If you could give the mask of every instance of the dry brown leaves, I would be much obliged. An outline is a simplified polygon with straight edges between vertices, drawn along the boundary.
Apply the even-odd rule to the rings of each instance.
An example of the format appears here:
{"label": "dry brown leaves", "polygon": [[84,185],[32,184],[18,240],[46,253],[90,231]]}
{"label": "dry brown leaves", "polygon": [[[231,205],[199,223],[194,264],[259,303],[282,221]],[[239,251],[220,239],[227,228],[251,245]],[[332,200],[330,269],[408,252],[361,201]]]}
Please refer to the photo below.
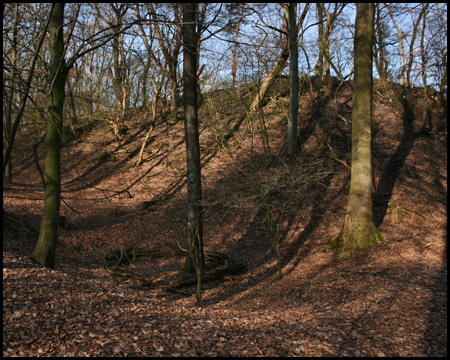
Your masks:
{"label": "dry brown leaves", "polygon": [[[401,225],[390,224],[388,211],[380,227],[386,240],[367,255],[338,259],[325,250],[327,242],[338,233],[344,216],[348,187],[348,177],[344,168],[324,179],[319,187],[305,188],[306,197],[298,206],[298,211],[289,213],[281,220],[280,227],[284,279],[278,280],[275,255],[264,228],[265,211],[254,207],[227,208],[219,201],[252,191],[235,170],[248,168],[244,154],[232,162],[221,152],[204,159],[204,190],[209,206],[205,220],[205,242],[207,250],[222,251],[247,261],[248,272],[227,282],[204,284],[202,303],[196,303],[194,287],[185,289],[193,296],[169,293],[155,289],[131,288],[112,279],[103,268],[103,257],[114,249],[133,246],[150,249],[168,249],[184,244],[184,156],[182,126],[178,124],[165,136],[156,128],[148,149],[162,149],[137,169],[117,170],[114,176],[101,176],[103,171],[110,171],[141,145],[140,140],[121,148],[97,136],[72,148],[70,152],[84,159],[75,170],[64,151],[63,211],[67,217],[67,226],[60,228],[56,270],[43,269],[27,259],[36,240],[25,231],[9,226],[3,229],[3,356],[447,356],[446,180],[446,151],[430,139],[418,138],[412,143],[408,153],[397,155],[403,164],[389,200],[391,205],[413,208],[430,218],[431,223],[413,213],[406,213]],[[4,207],[38,230],[43,195],[34,168],[18,166],[14,184],[3,188]],[[402,124],[380,105],[377,110],[379,135],[376,141],[378,181],[401,140],[390,141],[386,134]],[[183,264],[179,258],[142,259],[130,265],[130,270],[161,283],[172,281],[178,277]],[[100,140],[102,151],[113,153],[115,162],[96,164]],[[170,194],[167,200],[150,209],[143,209],[142,202],[156,199],[163,194]],[[132,197],[110,195],[127,188]],[[276,125],[270,131],[282,131]],[[340,143],[333,143],[337,151]]]}

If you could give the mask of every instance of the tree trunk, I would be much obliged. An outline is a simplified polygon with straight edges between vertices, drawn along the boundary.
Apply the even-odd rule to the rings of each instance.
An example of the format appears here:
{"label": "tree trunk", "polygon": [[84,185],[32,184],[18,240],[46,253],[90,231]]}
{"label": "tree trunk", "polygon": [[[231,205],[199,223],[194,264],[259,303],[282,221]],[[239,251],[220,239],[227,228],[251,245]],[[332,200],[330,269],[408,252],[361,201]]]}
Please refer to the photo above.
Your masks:
{"label": "tree trunk", "polygon": [[169,74],[169,79],[171,98],[172,110],[176,110],[178,106],[179,102],[179,94],[177,86],[177,80],[176,69],[172,69],[170,73]]}
{"label": "tree trunk", "polygon": [[[283,45],[281,54],[274,68],[263,80],[260,85],[260,87],[256,96],[253,100],[250,109],[254,112],[258,110],[261,106],[263,100],[267,92],[273,84],[278,76],[279,76],[286,65],[286,62],[289,56],[289,51],[288,40]],[[297,30],[301,27],[308,11],[310,4],[306,4],[301,16],[297,25]],[[285,26],[285,30],[287,33],[287,23]]]}
{"label": "tree trunk", "polygon": [[372,67],[373,56],[372,51],[372,40],[374,29],[374,3],[358,3],[357,8],[354,47],[355,70],[352,119],[352,159],[350,192],[347,210],[343,228],[337,239],[340,247],[346,252],[368,252],[382,238],[374,223],[372,211],[372,181],[371,136],[372,108],[372,86],[373,82]]}
{"label": "tree trunk", "polygon": [[413,32],[411,37],[409,55],[409,59],[406,72],[406,84],[409,88],[410,87],[414,84],[411,83],[411,75],[412,67],[414,60],[414,45],[417,34],[419,24],[421,19],[424,15],[428,8],[429,4],[425,3],[422,8],[421,12],[420,12],[417,20],[413,27]]}
{"label": "tree trunk", "polygon": [[405,64],[405,57],[403,41],[403,37],[402,32],[397,23],[395,20],[393,13],[391,9],[388,4],[384,4],[387,8],[394,25],[396,27],[398,36],[400,50],[401,64],[401,77],[400,84],[403,85],[405,84],[405,69],[406,71]]}
{"label": "tree trunk", "polygon": [[70,118],[72,131],[74,131],[74,127],[78,122],[75,103],[72,90],[72,85],[71,87],[70,81],[67,81],[67,93],[69,109],[69,116]]}
{"label": "tree trunk", "polygon": [[[420,50],[421,48],[422,70],[421,72],[423,84],[423,98],[422,117],[422,121],[421,132],[425,133],[428,131],[431,133],[432,129],[431,118],[429,113],[428,104],[428,91],[426,71],[427,63],[427,56],[425,52],[425,47],[424,42],[425,38],[426,18],[426,14],[424,14],[423,19]],[[428,129],[427,128],[428,125]]]}
{"label": "tree trunk", "polygon": [[187,158],[187,181],[188,203],[188,224],[187,228],[188,252],[185,269],[191,273],[196,272],[200,276],[204,266],[203,239],[202,208],[201,202],[202,198],[200,153],[197,109],[197,71],[198,67],[197,60],[197,35],[195,29],[195,22],[197,10],[197,4],[193,3],[184,3],[183,17],[184,17],[183,34],[184,50],[183,57],[184,109]]}
{"label": "tree trunk", "polygon": [[232,88],[234,89],[236,86],[237,65],[237,57],[238,43],[239,33],[240,23],[243,18],[242,16],[237,22],[236,25],[235,32],[235,36],[233,52],[232,65],[232,71],[231,69],[232,75]]}
{"label": "tree trunk", "polygon": [[376,68],[380,78],[380,80],[385,80],[389,77],[388,67],[388,63],[385,57],[386,50],[383,42],[386,36],[385,32],[383,32],[382,23],[382,17],[379,2],[376,5],[376,10],[375,31],[376,33],[374,37],[374,59]]}
{"label": "tree trunk", "polygon": [[[329,41],[329,34],[328,32],[328,36],[324,38],[324,55],[325,59],[330,59],[331,58],[330,54]],[[328,79],[331,75],[330,68],[330,62],[327,60],[325,62],[325,74]],[[331,27],[332,29],[332,26]]]}
{"label": "tree trunk", "polygon": [[123,103],[123,80],[124,82],[123,76],[122,67],[120,63],[120,45],[119,34],[113,40],[112,44],[113,52],[113,57],[114,79],[114,83],[116,95],[115,103],[116,111],[120,113],[120,118],[119,122],[121,123],[123,119],[124,110]]}
{"label": "tree trunk", "polygon": [[177,77],[178,57],[181,45],[181,41],[182,33],[180,15],[181,13],[180,8],[180,4],[174,2],[172,5],[174,12],[174,24],[176,28],[174,31],[173,38],[170,42],[170,46],[166,44],[162,29],[159,24],[158,16],[152,4],[148,2],[148,8],[150,11],[155,22],[153,26],[160,48],[165,60],[165,65],[161,62],[159,62],[155,54],[151,51],[149,53],[160,66],[162,71],[166,73],[170,86],[172,110],[175,111],[180,101],[180,97],[177,84]]}
{"label": "tree trunk", "polygon": [[[5,127],[4,131],[6,143],[9,144],[12,140],[11,132],[12,126],[12,105],[14,97],[15,89],[16,68],[17,60],[17,30],[19,17],[18,16],[18,5],[16,2],[14,13],[14,23],[12,45],[11,54],[11,72],[10,91],[6,110],[4,114],[4,121]],[[12,182],[12,162],[11,164],[12,157],[10,156],[6,165],[6,171],[4,175],[4,180],[7,184]]]}
{"label": "tree trunk", "polygon": [[60,206],[60,186],[61,182],[60,165],[60,147],[61,141],[60,134],[62,127],[62,120],[63,106],[65,94],[65,84],[67,73],[64,62],[63,22],[64,16],[64,3],[56,3],[50,24],[50,76],[51,81],[50,84],[51,93],[49,109],[49,117],[47,121],[45,170],[46,180],[45,197],[39,237],[35,248],[30,257],[43,265],[50,268],[54,268],[57,237],[57,228]]}
{"label": "tree trunk", "polygon": [[[89,63],[88,70],[89,68],[88,75],[88,92],[89,96],[88,101],[88,112],[89,118],[93,115],[94,111],[94,90],[93,73],[94,69],[93,64],[93,60],[94,52],[89,53]],[[99,81],[100,85],[102,83],[102,79],[100,77]],[[98,92],[101,92],[100,88]]]}
{"label": "tree trunk", "polygon": [[290,67],[290,101],[289,108],[287,132],[288,154],[290,161],[294,160],[297,154],[297,125],[299,101],[299,88],[298,65],[298,51],[297,28],[296,21],[297,7],[296,3],[289,3],[284,8],[288,26],[289,49]]}
{"label": "tree trunk", "polygon": [[274,68],[263,80],[260,85],[258,92],[252,102],[251,109],[254,112],[258,110],[261,106],[263,100],[267,92],[273,84],[275,80],[281,73],[285,67],[287,60],[289,56],[289,49],[287,45],[282,48],[281,54]]}
{"label": "tree trunk", "polygon": [[144,65],[144,69],[142,77],[142,109],[146,109],[147,107],[147,86],[148,78],[150,63],[150,58],[148,57],[146,62]]}
{"label": "tree trunk", "polygon": [[317,3],[316,6],[316,16],[318,23],[318,37],[317,42],[319,50],[319,54],[317,62],[315,66],[315,75],[322,79],[323,73],[323,69],[324,47],[324,34],[323,13],[323,9],[324,3]]}

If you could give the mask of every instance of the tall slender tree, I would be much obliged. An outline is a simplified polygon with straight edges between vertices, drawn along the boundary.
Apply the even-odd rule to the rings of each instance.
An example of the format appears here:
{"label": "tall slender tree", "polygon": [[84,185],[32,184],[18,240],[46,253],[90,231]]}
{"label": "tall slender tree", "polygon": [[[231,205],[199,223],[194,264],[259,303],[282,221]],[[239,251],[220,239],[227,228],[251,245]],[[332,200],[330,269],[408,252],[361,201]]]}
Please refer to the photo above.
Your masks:
{"label": "tall slender tree", "polygon": [[57,237],[57,227],[60,208],[60,188],[61,184],[60,163],[61,134],[62,124],[63,106],[65,95],[65,83],[68,71],[64,61],[64,44],[63,35],[64,3],[57,3],[51,16],[50,27],[49,29],[50,33],[50,103],[48,109],[47,129],[46,140],[45,173],[46,186],[45,189],[45,197],[39,237],[35,249],[30,256],[39,263],[50,268],[54,268]]}
{"label": "tall slender tree", "polygon": [[[109,36],[103,36],[99,43],[86,49],[84,44],[77,49],[70,59],[66,62],[65,58],[64,37],[64,9],[65,3],[52,4],[49,26],[50,35],[49,40],[50,64],[49,68],[50,76],[49,90],[50,98],[50,103],[48,107],[48,113],[46,137],[45,176],[45,195],[43,213],[41,221],[40,232],[37,244],[31,255],[32,259],[49,268],[54,268],[57,239],[57,228],[60,206],[61,175],[60,166],[61,134],[63,119],[63,108],[65,96],[65,84],[69,73],[76,61],[87,53],[99,48],[114,38],[115,32]],[[73,26],[67,37],[68,44],[72,34]],[[123,31],[132,26],[126,25]],[[73,24],[78,16],[77,10]]]}
{"label": "tall slender tree", "polygon": [[[17,37],[19,18],[19,4],[15,3],[14,6],[14,16],[13,35],[11,49],[11,72],[10,89],[6,107],[4,115],[5,122],[4,123],[5,127],[4,132],[6,141],[8,144],[11,140],[12,114],[12,108],[15,90],[14,84],[16,79],[17,53]],[[6,171],[4,179],[5,182],[10,183],[12,182],[12,170],[11,155],[7,162],[6,167]]]}
{"label": "tall slender tree", "polygon": [[343,228],[337,238],[332,241],[332,247],[339,247],[345,252],[368,252],[382,237],[374,223],[372,209],[372,156],[371,152],[372,96],[373,77],[372,70],[373,54],[372,45],[374,30],[374,3],[357,3],[356,24],[354,43],[354,66],[355,70],[352,119],[352,158],[350,191],[346,216],[344,222]]}
{"label": "tall slender tree", "polygon": [[188,203],[188,221],[187,226],[188,254],[186,260],[186,270],[192,273],[196,272],[198,280],[197,299],[200,300],[201,282],[201,274],[204,267],[203,238],[202,209],[201,200],[202,202],[201,171],[199,137],[197,107],[197,72],[198,68],[197,55],[197,34],[195,24],[198,6],[196,3],[183,3],[183,80],[185,131],[187,158],[187,181]]}
{"label": "tall slender tree", "polygon": [[288,120],[287,132],[288,154],[290,161],[294,160],[297,154],[297,125],[299,101],[299,87],[298,64],[298,33],[296,21],[297,11],[297,3],[290,3],[288,4],[284,4],[284,9],[288,32],[289,53],[290,65],[290,98]]}

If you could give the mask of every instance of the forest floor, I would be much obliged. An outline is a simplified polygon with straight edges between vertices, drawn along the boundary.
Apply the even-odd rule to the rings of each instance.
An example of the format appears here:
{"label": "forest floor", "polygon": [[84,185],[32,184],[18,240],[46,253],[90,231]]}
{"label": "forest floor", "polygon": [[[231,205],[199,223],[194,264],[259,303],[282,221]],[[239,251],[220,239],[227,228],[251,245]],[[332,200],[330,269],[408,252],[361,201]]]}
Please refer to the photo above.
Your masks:
{"label": "forest floor", "polygon": [[[183,275],[184,258],[171,255],[186,246],[185,223],[186,193],[184,131],[183,122],[171,117],[157,123],[146,146],[144,162],[138,167],[132,166],[149,126],[148,114],[130,113],[127,119],[128,132],[125,141],[116,143],[106,120],[100,119],[75,138],[67,136],[62,154],[62,194],[61,211],[65,221],[59,228],[55,270],[44,269],[28,258],[36,243],[43,203],[42,184],[34,163],[30,143],[19,138],[12,184],[3,184],[3,208],[28,225],[30,231],[11,223],[3,225],[3,356],[447,356],[447,158],[446,115],[436,104],[432,110],[434,130],[440,133],[425,137],[418,130],[420,106],[414,104],[414,94],[396,98],[391,90],[381,87],[375,89],[373,153],[377,191],[373,217],[385,239],[368,254],[343,257],[327,249],[328,242],[338,235],[344,219],[349,187],[349,170],[342,163],[350,164],[351,122],[351,86],[347,83],[340,90],[339,96],[322,102],[320,113],[313,110],[308,93],[301,96],[300,114],[302,153],[291,168],[282,161],[288,97],[282,91],[265,105],[263,114],[250,120],[241,114],[237,100],[223,92],[204,100],[200,114],[201,134],[205,250],[221,252],[246,262],[246,271],[226,277],[225,281],[203,283],[201,303],[196,301],[194,285],[173,293],[162,287],[131,286],[112,277],[104,267],[104,257],[119,249],[133,249],[165,256],[138,256],[128,266],[128,270],[158,285],[167,285]],[[270,239],[279,241],[283,279],[278,278],[277,258]],[[392,222],[394,208],[403,207],[403,220],[399,225]],[[272,218],[272,235],[267,229],[269,214]]]}

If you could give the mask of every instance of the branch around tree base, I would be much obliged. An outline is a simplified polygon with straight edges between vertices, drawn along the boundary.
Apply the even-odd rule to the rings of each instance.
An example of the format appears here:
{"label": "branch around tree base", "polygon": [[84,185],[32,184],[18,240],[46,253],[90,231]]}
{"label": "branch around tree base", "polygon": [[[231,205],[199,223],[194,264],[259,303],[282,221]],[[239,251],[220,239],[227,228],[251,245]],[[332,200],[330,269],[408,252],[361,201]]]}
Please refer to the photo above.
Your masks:
{"label": "branch around tree base", "polygon": [[[197,284],[197,277],[194,275],[189,275],[173,282],[167,285],[154,283],[151,279],[146,279],[127,270],[128,265],[138,257],[142,256],[165,257],[185,256],[187,252],[179,250],[172,252],[163,252],[160,250],[151,250],[147,251],[139,249],[120,249],[113,252],[111,255],[104,258],[104,266],[111,276],[122,283],[135,287],[158,288],[164,291],[169,291],[189,295],[189,293],[179,290],[180,288],[187,287]],[[205,252],[206,266],[206,271],[201,275],[202,282],[226,281],[233,275],[241,273],[246,270],[246,265],[244,261],[232,258],[223,253],[217,252]]]}

